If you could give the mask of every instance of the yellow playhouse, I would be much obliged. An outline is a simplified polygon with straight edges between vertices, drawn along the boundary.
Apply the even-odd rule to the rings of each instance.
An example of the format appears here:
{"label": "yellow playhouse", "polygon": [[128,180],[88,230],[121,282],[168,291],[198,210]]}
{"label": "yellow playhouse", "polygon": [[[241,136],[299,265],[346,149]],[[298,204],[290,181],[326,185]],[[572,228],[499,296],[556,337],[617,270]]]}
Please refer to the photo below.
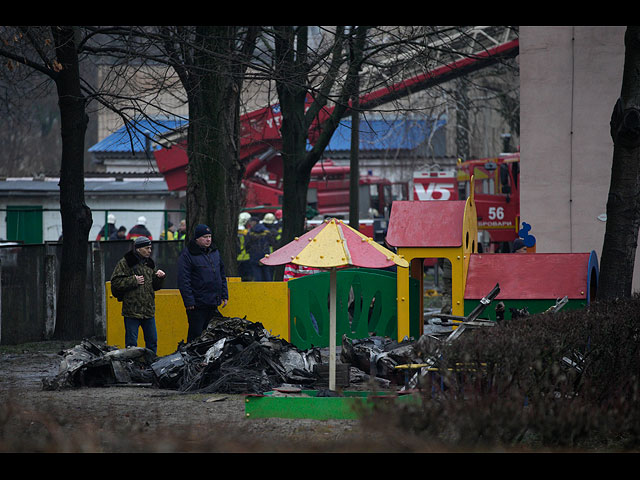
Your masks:
{"label": "yellow playhouse", "polygon": [[[452,315],[464,316],[464,292],[470,255],[477,252],[477,217],[473,188],[468,199],[457,201],[395,201],[392,206],[386,242],[410,263],[410,269],[398,269],[397,278],[397,294],[398,336],[400,340],[409,335],[409,276],[420,280],[420,292],[423,291],[423,268],[424,258],[446,258],[451,262],[452,272]],[[420,294],[420,313],[423,309],[422,302],[423,298]]]}

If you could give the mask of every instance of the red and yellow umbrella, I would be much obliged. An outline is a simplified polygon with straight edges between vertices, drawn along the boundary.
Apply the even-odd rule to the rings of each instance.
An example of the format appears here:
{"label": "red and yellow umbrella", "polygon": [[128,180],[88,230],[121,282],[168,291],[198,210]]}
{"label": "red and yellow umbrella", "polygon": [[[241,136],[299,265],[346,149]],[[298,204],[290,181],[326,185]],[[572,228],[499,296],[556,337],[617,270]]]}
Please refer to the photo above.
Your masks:
{"label": "red and yellow umbrella", "polygon": [[335,390],[335,347],[336,325],[336,269],[349,267],[384,268],[396,265],[405,268],[409,266],[408,261],[352,228],[340,220],[331,218],[289,243],[261,259],[261,263],[273,266],[291,263],[330,271],[330,323],[329,342],[330,352],[329,375],[329,386],[330,390]]}

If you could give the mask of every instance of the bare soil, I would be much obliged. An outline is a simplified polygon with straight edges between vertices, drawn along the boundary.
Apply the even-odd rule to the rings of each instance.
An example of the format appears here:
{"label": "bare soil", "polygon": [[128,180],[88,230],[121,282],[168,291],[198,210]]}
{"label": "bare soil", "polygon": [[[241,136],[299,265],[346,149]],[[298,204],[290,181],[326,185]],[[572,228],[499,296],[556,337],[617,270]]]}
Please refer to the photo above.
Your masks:
{"label": "bare soil", "polygon": [[51,391],[42,390],[42,378],[57,375],[62,356],[55,352],[73,346],[46,342],[28,348],[0,349],[0,452],[384,452],[425,450],[401,434],[382,429],[379,423],[375,428],[358,420],[315,420],[311,419],[251,418],[245,416],[245,395],[189,394],[151,387],[131,386],[118,386]]}

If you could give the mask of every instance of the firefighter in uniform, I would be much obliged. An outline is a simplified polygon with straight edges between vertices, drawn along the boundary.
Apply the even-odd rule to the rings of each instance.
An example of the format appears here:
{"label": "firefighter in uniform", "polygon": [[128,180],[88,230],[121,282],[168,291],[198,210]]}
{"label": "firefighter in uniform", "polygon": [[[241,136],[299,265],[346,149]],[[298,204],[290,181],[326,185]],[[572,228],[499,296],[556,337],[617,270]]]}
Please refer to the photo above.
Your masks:
{"label": "firefighter in uniform", "polygon": [[238,228],[238,232],[237,236],[238,240],[238,256],[237,254],[238,271],[242,281],[249,281],[252,279],[251,272],[251,268],[249,262],[249,254],[247,251],[245,243],[248,231],[247,226],[247,221],[251,218],[249,212],[243,212],[239,214]]}

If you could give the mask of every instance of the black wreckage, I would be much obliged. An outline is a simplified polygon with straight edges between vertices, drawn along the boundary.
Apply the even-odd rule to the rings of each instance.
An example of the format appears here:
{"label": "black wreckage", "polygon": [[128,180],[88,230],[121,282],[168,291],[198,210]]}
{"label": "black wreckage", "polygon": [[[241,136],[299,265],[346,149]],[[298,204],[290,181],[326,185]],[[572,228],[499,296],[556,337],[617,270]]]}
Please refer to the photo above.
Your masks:
{"label": "black wreckage", "polygon": [[[195,393],[260,394],[284,386],[293,386],[297,388],[328,388],[328,349],[315,347],[303,351],[280,337],[271,335],[261,323],[235,317],[213,318],[201,336],[186,344],[180,342],[175,353],[160,358],[144,347],[119,348],[85,340],[73,348],[60,352],[63,357],[58,375],[42,379],[44,390],[60,390],[69,388],[127,385],[137,385]],[[420,376],[438,366],[441,347],[459,337],[464,331],[480,327],[496,326],[496,322],[478,318],[499,292],[498,284],[468,317],[456,317],[458,327],[452,330],[452,323],[438,321],[439,329],[426,331],[418,340],[406,338],[399,342],[388,337],[372,336],[360,339],[352,339],[343,335],[336,372],[336,387],[342,387],[362,385],[366,387],[410,389],[418,387]]]}
{"label": "black wreckage", "polygon": [[[224,317],[212,321],[200,337],[187,344],[181,343],[174,354],[158,357],[145,347],[130,347],[122,349],[85,339],[73,348],[62,351],[59,373],[42,379],[44,390],[59,390],[86,387],[103,387],[123,385],[152,387],[194,393],[261,394],[287,384],[305,388],[326,388],[328,381],[326,373],[328,349],[315,347],[303,351],[283,339],[272,335],[260,324],[241,318]],[[341,387],[374,382],[381,388],[389,387],[399,376],[394,366],[412,361],[413,342],[397,342],[384,337],[371,337],[353,340],[343,336],[337,374],[347,374],[336,384]]]}

